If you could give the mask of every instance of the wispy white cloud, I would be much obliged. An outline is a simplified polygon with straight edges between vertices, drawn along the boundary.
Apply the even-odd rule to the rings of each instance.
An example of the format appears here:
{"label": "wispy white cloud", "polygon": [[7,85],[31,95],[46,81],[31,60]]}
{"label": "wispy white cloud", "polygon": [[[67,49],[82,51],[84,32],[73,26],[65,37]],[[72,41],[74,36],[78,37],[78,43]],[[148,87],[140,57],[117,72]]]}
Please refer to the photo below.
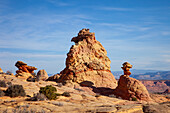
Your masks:
{"label": "wispy white cloud", "polygon": [[[72,29],[74,29],[78,26],[90,25],[91,23],[89,19],[91,17],[80,14],[73,15],[69,14],[62,14],[58,15],[58,14],[36,15],[24,13],[20,13],[22,14],[12,14],[1,16],[0,17],[0,25],[1,23],[0,30],[0,47],[3,48],[20,48],[24,49],[45,50],[54,50],[65,51],[70,46],[71,42],[71,38],[76,35],[78,31],[74,32]],[[68,44],[68,47],[64,46]],[[71,30],[68,26],[72,28]],[[59,42],[64,42],[62,43],[57,43]],[[45,16],[46,18],[43,17]]]}
{"label": "wispy white cloud", "polygon": [[15,63],[19,60],[23,61],[27,63],[29,64],[27,65],[31,65],[37,67],[38,69],[37,71],[41,69],[45,69],[48,73],[57,73],[64,69],[65,63],[66,55],[54,54],[55,55],[50,54],[46,55],[48,54],[40,54],[24,53],[17,53],[5,52],[1,52],[0,57],[0,66],[3,70],[4,72],[8,70],[12,71],[14,74],[17,69],[15,66]]}
{"label": "wispy white cloud", "polygon": [[57,6],[68,6],[73,5],[68,3],[67,3],[60,0],[46,0],[49,2]]}
{"label": "wispy white cloud", "polygon": [[25,52],[21,53],[17,53],[5,52],[1,52],[0,56],[1,58],[10,57],[14,57],[27,58],[50,58],[48,59],[53,58],[64,58],[67,56],[65,55],[51,54],[52,55],[48,54],[42,54],[38,53],[40,54],[30,53],[23,53]]}
{"label": "wispy white cloud", "polygon": [[103,26],[109,27],[113,27],[113,29],[116,29],[120,31],[130,32],[133,31],[146,31],[152,29],[152,27],[145,26],[141,25],[135,25],[129,24],[125,24],[111,23],[98,23],[98,25]]}
{"label": "wispy white cloud", "polygon": [[163,31],[162,34],[163,35],[167,36],[170,35],[170,31]]}
{"label": "wispy white cloud", "polygon": [[126,8],[114,7],[106,7],[108,6],[102,7],[103,6],[99,7],[94,7],[99,10],[112,11],[132,11],[134,10],[130,8]]}

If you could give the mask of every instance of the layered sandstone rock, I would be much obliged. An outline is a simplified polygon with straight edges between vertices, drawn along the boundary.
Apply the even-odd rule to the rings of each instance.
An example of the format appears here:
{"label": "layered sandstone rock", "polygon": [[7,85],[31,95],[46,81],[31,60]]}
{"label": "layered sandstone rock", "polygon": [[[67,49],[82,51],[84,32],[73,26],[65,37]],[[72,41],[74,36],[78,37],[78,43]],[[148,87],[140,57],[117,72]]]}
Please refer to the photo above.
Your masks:
{"label": "layered sandstone rock", "polygon": [[130,63],[126,62],[123,64],[123,67],[120,67],[123,69],[124,73],[124,75],[129,76],[131,75],[130,68],[132,68],[132,65]]}
{"label": "layered sandstone rock", "polygon": [[117,87],[114,91],[114,94],[121,97],[123,99],[131,100],[137,98],[135,99],[147,101],[151,101],[150,95],[149,94],[145,86],[139,81],[133,78],[129,77],[125,75],[122,75],[119,80],[118,82],[118,86]]}
{"label": "layered sandstone rock", "polygon": [[27,78],[33,75],[34,74],[34,70],[37,70],[37,68],[32,66],[29,66],[25,63],[21,61],[17,61],[15,65],[18,69],[16,72],[18,74],[15,76],[22,76]]}
{"label": "layered sandstone rock", "polygon": [[31,77],[32,79],[33,75],[30,73],[25,72],[22,72],[18,73],[14,76],[19,77],[30,78]]}
{"label": "layered sandstone rock", "polygon": [[39,70],[37,74],[36,78],[39,82],[39,80],[44,80],[44,81],[48,79],[48,75],[46,71],[43,69],[44,70]]}
{"label": "layered sandstone rock", "polygon": [[115,79],[110,70],[110,65],[111,61],[110,60],[107,56],[107,53],[105,49],[100,42],[95,39],[95,37],[94,33],[89,32],[89,29],[83,29],[79,32],[77,37],[73,37],[71,41],[75,42],[75,46],[74,44],[70,49],[69,53],[67,55],[66,63],[66,67],[62,72],[61,70],[60,75],[61,75],[58,81],[59,82],[63,82],[67,80],[71,80],[74,82],[80,83],[84,81],[89,81],[94,83],[94,86],[99,87],[104,87],[115,88],[117,85],[117,83]]}
{"label": "layered sandstone rock", "polygon": [[54,81],[58,82],[59,78],[60,78],[61,74],[56,74],[52,76],[51,76],[46,80],[49,81]]}
{"label": "layered sandstone rock", "polygon": [[121,65],[123,65],[122,69],[123,69],[125,75],[121,75],[119,81],[118,80],[118,85],[114,91],[114,93],[116,96],[120,96],[122,99],[133,100],[137,100],[152,101],[152,99],[151,99],[149,94],[146,88],[142,83],[142,82],[139,81],[133,78],[129,77],[130,73],[131,75],[130,68],[132,68],[132,65],[130,63],[126,62],[123,64]]}

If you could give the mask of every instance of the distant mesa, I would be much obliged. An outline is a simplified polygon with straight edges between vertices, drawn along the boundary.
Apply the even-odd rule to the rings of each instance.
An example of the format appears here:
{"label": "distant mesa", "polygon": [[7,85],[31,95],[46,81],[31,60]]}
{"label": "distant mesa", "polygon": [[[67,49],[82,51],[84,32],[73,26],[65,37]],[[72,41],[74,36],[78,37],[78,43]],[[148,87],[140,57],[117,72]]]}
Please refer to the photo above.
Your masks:
{"label": "distant mesa", "polygon": [[[105,49],[100,42],[95,39],[95,34],[90,32],[89,33],[89,29],[83,29],[79,31],[78,36],[74,37],[73,37],[71,41],[75,42],[75,45],[72,45],[69,52],[68,52],[66,60],[66,66],[64,70],[60,72],[59,77],[60,75],[59,79],[56,79],[57,82],[64,82],[68,80],[70,80],[77,83],[81,83],[84,81],[90,81],[95,84],[93,85],[96,87],[103,87],[114,88],[117,86],[117,82],[114,77],[110,70],[110,65],[111,61],[110,60],[107,56],[107,53]],[[58,78],[58,75],[55,75],[55,78]]]}
{"label": "distant mesa", "polygon": [[160,93],[164,92],[166,89],[170,88],[170,80],[140,80],[146,87],[149,92],[154,93],[158,93],[156,92]]}
{"label": "distant mesa", "polygon": [[151,99],[149,94],[146,88],[142,83],[142,82],[139,81],[133,78],[132,78],[128,76],[132,73],[129,71],[129,67],[130,68],[133,66],[128,63],[126,61],[123,65],[123,68],[122,68],[124,72],[124,74],[128,74],[126,75],[121,75],[119,81],[118,80],[118,85],[114,91],[114,94],[117,96],[123,98],[121,99],[134,100],[139,100],[148,101],[152,101],[152,99]]}
{"label": "distant mesa", "polygon": [[18,69],[16,72],[17,73],[16,76],[22,76],[27,78],[31,76],[33,76],[34,72],[34,70],[37,70],[37,68],[32,66],[29,66],[25,63],[21,61],[17,61],[15,65]]}

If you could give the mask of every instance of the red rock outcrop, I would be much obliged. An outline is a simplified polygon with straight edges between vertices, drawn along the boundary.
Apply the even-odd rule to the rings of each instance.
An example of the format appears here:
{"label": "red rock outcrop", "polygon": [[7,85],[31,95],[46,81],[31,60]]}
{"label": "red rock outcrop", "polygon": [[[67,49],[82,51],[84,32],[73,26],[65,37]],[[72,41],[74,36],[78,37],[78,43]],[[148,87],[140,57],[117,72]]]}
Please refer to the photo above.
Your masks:
{"label": "red rock outcrop", "polygon": [[32,66],[29,66],[25,63],[21,61],[17,61],[15,65],[18,69],[16,72],[18,74],[15,76],[22,76],[28,78],[26,77],[33,76],[31,75],[35,72],[33,71],[38,69],[37,68]]}
{"label": "red rock outcrop", "polygon": [[114,90],[114,94],[117,96],[119,96],[123,99],[132,100],[134,98],[139,99],[137,100],[151,101],[150,95],[149,94],[146,88],[140,81],[133,78],[129,77],[125,75],[120,76],[120,79],[119,79],[117,88]]}
{"label": "red rock outcrop", "polygon": [[128,76],[132,73],[128,70],[133,67],[132,66],[132,65],[127,62],[126,61],[123,65],[123,68],[122,68],[124,72],[124,74],[128,74],[126,75],[121,75],[119,81],[118,80],[118,85],[114,91],[113,93],[117,96],[119,96],[123,99],[132,100],[136,99],[139,100],[149,101],[153,100],[151,99],[149,94],[145,86],[140,81],[130,77]]}
{"label": "red rock outcrop", "polygon": [[58,82],[63,82],[67,80],[71,80],[74,82],[80,83],[84,81],[90,81],[94,83],[94,86],[99,87],[105,87],[114,88],[117,86],[117,82],[112,74],[110,70],[110,65],[111,61],[110,60],[107,56],[107,53],[105,49],[100,42],[95,39],[95,37],[94,33],[89,32],[89,29],[82,29],[78,34],[78,36],[77,37],[73,37],[71,41],[75,42],[75,46],[74,44],[70,49],[69,53],[67,55],[66,64],[66,68],[62,71],[60,73],[61,76],[60,77],[58,80]]}

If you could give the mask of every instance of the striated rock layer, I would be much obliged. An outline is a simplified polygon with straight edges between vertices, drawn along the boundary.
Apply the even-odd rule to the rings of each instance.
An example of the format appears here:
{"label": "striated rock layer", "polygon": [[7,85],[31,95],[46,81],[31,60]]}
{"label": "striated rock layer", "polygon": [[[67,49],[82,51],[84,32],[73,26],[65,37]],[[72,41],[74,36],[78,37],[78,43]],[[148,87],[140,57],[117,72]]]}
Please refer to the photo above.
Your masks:
{"label": "striated rock layer", "polygon": [[118,86],[117,87],[114,91],[114,93],[116,96],[120,96],[123,99],[132,100],[136,99],[139,100],[148,101],[152,101],[152,99],[151,99],[149,94],[145,86],[139,81],[133,78],[129,77],[125,75],[122,75],[119,80],[118,82]]}
{"label": "striated rock layer", "polygon": [[61,75],[58,81],[59,82],[63,82],[67,80],[71,80],[74,82],[80,83],[84,81],[90,81],[94,83],[94,86],[99,87],[104,87],[115,88],[117,85],[117,83],[115,79],[110,70],[110,65],[111,61],[110,60],[107,56],[107,53],[105,49],[100,42],[95,39],[95,37],[94,33],[89,32],[89,29],[82,29],[78,34],[78,36],[77,37],[73,37],[71,41],[75,42],[75,46],[74,44],[70,49],[69,53],[67,55],[66,63],[66,67],[62,72],[61,70],[60,75]]}

